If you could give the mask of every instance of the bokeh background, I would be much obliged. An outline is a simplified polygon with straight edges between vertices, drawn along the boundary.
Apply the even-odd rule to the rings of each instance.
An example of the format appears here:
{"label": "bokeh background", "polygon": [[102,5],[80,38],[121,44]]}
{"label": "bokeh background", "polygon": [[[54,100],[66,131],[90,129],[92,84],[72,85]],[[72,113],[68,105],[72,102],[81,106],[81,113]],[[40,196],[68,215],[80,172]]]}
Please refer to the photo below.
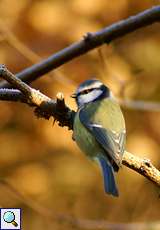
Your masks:
{"label": "bokeh background", "polygon": [[[160,208],[159,189],[146,179],[124,166],[117,176],[120,193],[120,197],[116,199],[105,195],[103,188],[103,181],[100,170],[96,164],[88,160],[78,148],[71,138],[72,132],[53,124],[53,120],[48,121],[41,119],[37,119],[34,115],[33,110],[24,104],[7,102],[0,102],[0,207],[21,207],[23,211],[23,229],[56,229],[87,229],[77,223],[83,219],[99,221],[103,220],[113,223],[132,223],[139,222],[144,223],[160,221]],[[36,0],[0,0],[0,63],[4,63],[12,72],[16,73],[65,47],[70,44],[81,39],[86,32],[94,32],[106,26],[158,4],[160,1],[144,0],[111,0]],[[132,33],[98,49],[92,51],[68,63],[33,83],[32,86],[53,98],[59,90],[64,93],[68,105],[72,108],[76,108],[74,101],[70,97],[71,93],[75,90],[78,84],[91,76],[95,76],[108,84],[116,96],[126,99],[160,102],[160,24],[157,23]],[[160,112],[144,111],[122,107],[125,116],[127,129],[127,150],[141,157],[149,158],[158,169],[160,166]],[[94,225],[91,229],[97,229]]]}

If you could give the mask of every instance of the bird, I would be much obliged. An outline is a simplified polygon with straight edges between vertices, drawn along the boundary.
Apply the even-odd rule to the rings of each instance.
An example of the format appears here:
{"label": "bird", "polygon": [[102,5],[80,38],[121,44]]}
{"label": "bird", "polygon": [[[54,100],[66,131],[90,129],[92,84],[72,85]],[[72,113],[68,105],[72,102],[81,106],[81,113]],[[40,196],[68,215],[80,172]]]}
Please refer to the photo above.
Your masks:
{"label": "bird", "polygon": [[115,197],[119,196],[118,188],[117,187],[115,177],[115,172],[118,172],[119,168],[121,168],[122,162],[122,158],[125,150],[126,134],[125,121],[120,107],[118,103],[110,89],[104,84],[99,80],[94,78],[86,80],[79,85],[75,93],[70,96],[75,99],[78,108],[73,122],[73,138],[76,142],[79,147],[90,159],[98,161],[101,167],[104,180],[104,189],[106,193]]}

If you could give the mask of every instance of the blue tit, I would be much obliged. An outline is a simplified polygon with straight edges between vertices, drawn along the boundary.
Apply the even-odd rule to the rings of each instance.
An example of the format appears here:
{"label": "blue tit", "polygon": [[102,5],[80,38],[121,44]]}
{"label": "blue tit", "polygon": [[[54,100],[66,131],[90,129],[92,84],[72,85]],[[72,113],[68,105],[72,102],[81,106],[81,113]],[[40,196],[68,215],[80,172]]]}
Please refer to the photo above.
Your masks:
{"label": "blue tit", "polygon": [[76,142],[80,148],[89,158],[98,160],[101,166],[104,179],[105,192],[114,196],[119,196],[118,190],[116,184],[114,173],[118,171],[122,163],[122,159],[125,147],[126,134],[124,118],[119,105],[108,87],[98,80],[94,79],[90,79],[80,84],[76,91],[72,96],[76,101],[78,108],[77,112],[75,116],[73,127],[73,137]]}

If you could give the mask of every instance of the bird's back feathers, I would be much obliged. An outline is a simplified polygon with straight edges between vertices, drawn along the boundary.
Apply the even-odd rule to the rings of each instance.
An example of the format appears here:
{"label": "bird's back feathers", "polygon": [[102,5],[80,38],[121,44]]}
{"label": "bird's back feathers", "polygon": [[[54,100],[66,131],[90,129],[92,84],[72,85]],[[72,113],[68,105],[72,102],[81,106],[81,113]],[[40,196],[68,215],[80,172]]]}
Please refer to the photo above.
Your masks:
{"label": "bird's back feathers", "polygon": [[[108,98],[102,100],[87,104],[79,110],[79,118],[81,122],[95,138],[96,140],[99,144],[105,151],[109,158],[115,162],[118,167],[120,166],[122,160],[123,152],[124,154],[125,136],[125,125],[123,116],[119,106],[116,101],[110,101],[112,100]],[[108,111],[108,107],[110,108]]]}

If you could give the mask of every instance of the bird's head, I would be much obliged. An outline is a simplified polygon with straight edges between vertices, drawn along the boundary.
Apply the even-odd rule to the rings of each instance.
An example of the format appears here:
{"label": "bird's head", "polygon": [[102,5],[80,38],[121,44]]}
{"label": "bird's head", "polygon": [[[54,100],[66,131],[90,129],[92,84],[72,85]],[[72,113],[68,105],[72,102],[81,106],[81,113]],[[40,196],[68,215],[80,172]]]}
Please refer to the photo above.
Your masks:
{"label": "bird's head", "polygon": [[70,96],[74,98],[75,98],[76,102],[78,106],[78,107],[82,106],[87,103],[96,101],[104,98],[112,96],[111,95],[111,93],[108,87],[106,86],[100,81],[96,79],[89,79],[80,84],[75,93]]}

